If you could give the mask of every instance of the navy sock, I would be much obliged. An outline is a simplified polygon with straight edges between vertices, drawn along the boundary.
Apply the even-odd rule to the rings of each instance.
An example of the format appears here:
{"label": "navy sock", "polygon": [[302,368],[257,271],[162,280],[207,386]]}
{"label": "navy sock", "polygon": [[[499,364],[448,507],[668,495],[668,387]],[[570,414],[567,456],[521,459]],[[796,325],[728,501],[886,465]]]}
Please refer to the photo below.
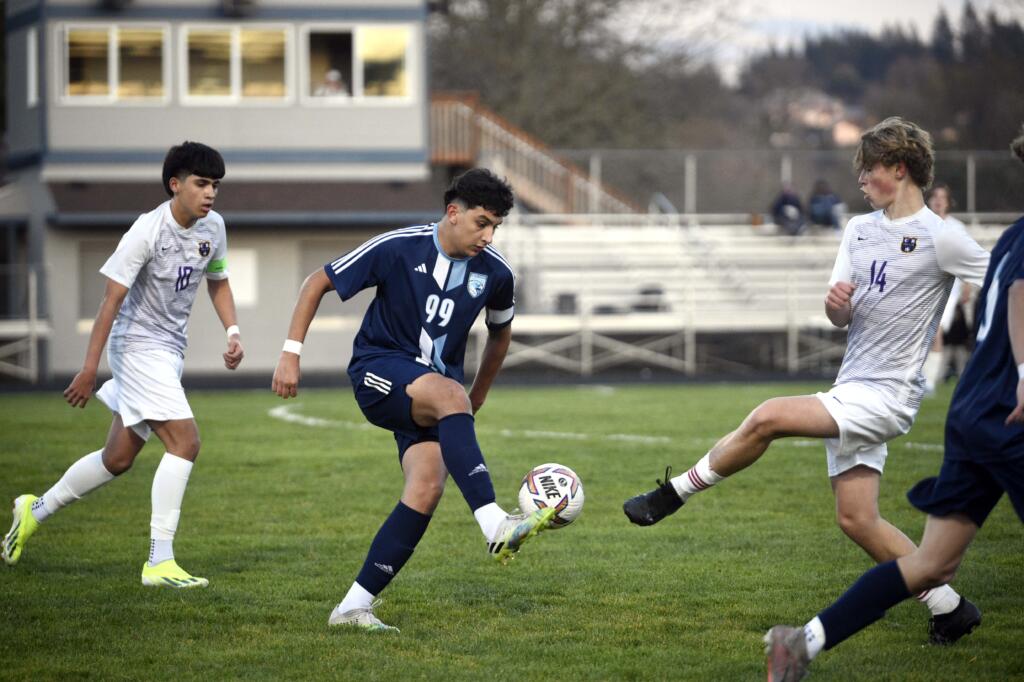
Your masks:
{"label": "navy sock", "polygon": [[416,511],[399,501],[395,508],[381,527],[371,544],[367,557],[356,581],[370,593],[376,595],[380,593],[398,573],[414,552],[416,546],[427,529],[431,516]]}
{"label": "navy sock", "polygon": [[877,566],[864,573],[836,602],[817,615],[825,630],[825,649],[829,649],[883,617],[888,609],[911,596],[895,560]]}
{"label": "navy sock", "polygon": [[447,416],[438,422],[439,443],[445,465],[473,512],[486,504],[494,503],[496,498],[492,482],[476,438],[473,416],[469,414],[460,413]]}

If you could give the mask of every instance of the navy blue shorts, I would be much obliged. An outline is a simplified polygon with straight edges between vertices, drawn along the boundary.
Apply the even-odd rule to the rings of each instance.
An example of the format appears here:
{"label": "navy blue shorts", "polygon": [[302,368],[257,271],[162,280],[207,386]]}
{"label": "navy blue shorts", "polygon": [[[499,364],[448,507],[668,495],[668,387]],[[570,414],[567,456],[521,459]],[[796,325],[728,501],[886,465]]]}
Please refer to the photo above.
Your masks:
{"label": "navy blue shorts", "polygon": [[407,449],[415,443],[439,440],[436,426],[427,428],[417,425],[412,418],[412,400],[406,392],[406,387],[422,375],[435,372],[435,370],[409,359],[397,357],[383,357],[362,362],[356,367],[349,367],[349,374],[357,403],[369,422],[393,433],[397,445],[400,462]]}
{"label": "navy blue shorts", "polygon": [[980,528],[1003,494],[1007,494],[1019,518],[1024,522],[1024,456],[1012,459],[981,462],[962,460],[944,459],[939,476],[920,481],[907,494],[908,499],[915,508],[934,516],[948,516],[952,514],[964,514]]}

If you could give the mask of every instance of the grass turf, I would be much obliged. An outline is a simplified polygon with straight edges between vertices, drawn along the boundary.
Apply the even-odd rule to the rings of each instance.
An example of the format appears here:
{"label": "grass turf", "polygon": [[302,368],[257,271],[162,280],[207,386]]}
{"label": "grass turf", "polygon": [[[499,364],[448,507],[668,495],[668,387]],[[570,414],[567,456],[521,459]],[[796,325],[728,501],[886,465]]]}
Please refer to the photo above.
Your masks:
{"label": "grass turf", "polygon": [[[584,482],[588,502],[578,523],[530,542],[509,567],[495,565],[455,485],[451,484],[419,549],[383,597],[378,616],[402,629],[400,636],[327,629],[327,616],[359,570],[369,543],[401,492],[401,480],[391,435],[365,425],[348,391],[303,391],[297,401],[282,402],[268,392],[191,392],[205,446],[187,491],[175,550],[182,567],[212,580],[209,589],[180,592],[143,588],[138,578],[148,547],[149,487],[162,448],[154,438],[127,474],[48,520],[29,543],[17,568],[0,570],[0,679],[558,679],[757,679],[763,675],[762,634],[775,622],[802,623],[837,597],[871,562],[835,526],[821,443],[797,439],[779,440],[756,466],[696,497],[673,517],[652,528],[631,527],[620,510],[623,499],[651,487],[669,463],[682,472],[763,399],[821,389],[797,385],[651,386],[496,388],[477,421],[480,438],[502,506],[513,507],[519,478],[532,466],[553,460],[575,468]],[[983,608],[984,626],[954,647],[925,647],[927,610],[912,601],[894,608],[887,618],[815,661],[815,680],[1023,679],[1024,533],[1004,498],[972,547],[954,585]],[[0,499],[47,489],[76,458],[101,446],[110,416],[96,399],[82,412],[66,408],[58,394],[0,395]],[[884,516],[917,540],[925,519],[904,500],[905,490],[938,469],[948,390],[926,402],[910,435],[892,443],[880,502]],[[268,413],[284,404],[288,416],[322,420],[284,421]]]}

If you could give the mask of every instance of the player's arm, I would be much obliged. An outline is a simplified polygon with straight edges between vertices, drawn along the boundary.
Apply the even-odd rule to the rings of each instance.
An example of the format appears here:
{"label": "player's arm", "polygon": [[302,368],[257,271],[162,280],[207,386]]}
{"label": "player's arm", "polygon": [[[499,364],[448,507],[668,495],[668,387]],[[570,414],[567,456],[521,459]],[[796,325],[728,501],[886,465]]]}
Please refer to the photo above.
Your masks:
{"label": "player's arm", "polygon": [[511,324],[495,329],[488,329],[488,335],[477,372],[472,386],[469,392],[472,408],[474,415],[482,407],[493,382],[499,372],[511,342]]}
{"label": "player's arm", "polygon": [[324,294],[334,289],[334,285],[322,268],[309,275],[302,284],[297,301],[293,310],[286,343],[286,350],[283,350],[273,376],[272,389],[276,394],[283,398],[293,397],[297,395],[297,388],[300,377],[299,351]]}
{"label": "player's arm", "polygon": [[225,367],[230,370],[237,369],[244,356],[244,351],[240,339],[240,334],[237,323],[236,309],[232,291],[230,287],[229,280],[225,279],[207,279],[208,292],[215,310],[223,326],[228,333],[227,350],[223,355]]}
{"label": "player's arm", "polygon": [[82,369],[76,375],[62,394],[72,407],[85,407],[94,390],[98,366],[103,349],[108,339],[113,323],[129,289],[108,277],[103,298],[93,324]]}
{"label": "player's arm", "polygon": [[936,235],[935,240],[936,258],[941,269],[966,282],[979,287],[983,285],[991,254],[982,247],[961,227],[945,223],[943,230]]}
{"label": "player's arm", "polygon": [[[1014,361],[1018,367],[1018,374],[1024,361],[1024,279],[1017,279],[1009,288],[1007,304],[1008,329]],[[1017,404],[1006,420],[1007,425],[1014,423],[1020,424],[1024,422],[1024,377],[1020,377],[1017,386]]]}
{"label": "player's arm", "polygon": [[833,325],[840,328],[846,327],[852,319],[852,296],[856,287],[853,283],[852,261],[850,253],[852,243],[851,238],[855,230],[852,219],[847,225],[843,235],[829,283],[830,287],[825,299],[825,311],[826,315]]}

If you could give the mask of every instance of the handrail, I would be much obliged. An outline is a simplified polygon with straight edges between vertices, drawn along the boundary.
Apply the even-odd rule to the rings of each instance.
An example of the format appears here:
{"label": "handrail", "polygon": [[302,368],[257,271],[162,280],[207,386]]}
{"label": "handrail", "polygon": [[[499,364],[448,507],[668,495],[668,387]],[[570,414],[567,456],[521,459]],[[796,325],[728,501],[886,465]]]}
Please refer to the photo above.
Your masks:
{"label": "handrail", "polygon": [[491,165],[495,171],[507,176],[520,196],[528,203],[546,213],[578,213],[592,211],[600,213],[638,213],[641,209],[630,200],[553,152],[547,145],[479,103],[477,95],[463,93],[438,93],[433,96],[431,108],[431,162],[458,165]]}

